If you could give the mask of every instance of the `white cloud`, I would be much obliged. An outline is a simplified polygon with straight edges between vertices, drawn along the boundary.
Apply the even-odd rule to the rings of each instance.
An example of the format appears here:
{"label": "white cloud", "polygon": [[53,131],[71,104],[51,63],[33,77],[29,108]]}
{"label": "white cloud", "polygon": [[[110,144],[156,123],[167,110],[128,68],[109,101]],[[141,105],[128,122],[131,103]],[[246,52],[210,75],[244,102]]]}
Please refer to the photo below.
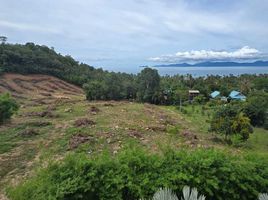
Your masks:
{"label": "white cloud", "polygon": [[30,24],[15,22],[6,21],[0,20],[0,27],[12,28],[13,29],[18,30],[31,31],[35,32],[50,33],[60,33],[60,31],[59,30],[48,27],[34,25]]}
{"label": "white cloud", "polygon": [[[268,42],[267,38],[268,32],[268,0],[249,0],[239,1],[227,0],[223,1],[207,0],[203,1],[175,0],[127,0],[123,2],[119,0],[74,0],[41,0],[37,1],[31,0],[8,0],[1,3],[0,10],[0,35],[7,35],[9,43],[24,43],[29,41],[54,47],[63,54],[69,54],[82,59],[90,56],[88,63],[93,65],[101,63],[103,67],[117,66],[128,67],[150,64],[147,60],[148,57],[162,55],[150,60],[173,62],[190,59],[194,61],[198,59],[187,56],[187,52],[181,52],[177,55],[163,55],[168,52],[175,52],[179,49],[187,50],[196,49],[228,49],[234,46],[240,47],[245,44],[255,47],[263,52],[268,52]],[[218,54],[229,54],[235,52],[207,51],[188,52],[200,58],[216,56]],[[261,53],[247,52],[248,53],[238,51],[237,54],[257,56]],[[100,58],[115,58],[112,62]],[[224,56],[228,59],[233,56]],[[248,51],[250,48],[243,49]]]}
{"label": "white cloud", "polygon": [[252,60],[256,59],[261,58],[264,56],[260,51],[254,48],[250,48],[249,46],[245,46],[235,51],[230,52],[226,51],[216,51],[208,50],[210,51],[204,50],[199,50],[201,51],[194,50],[190,51],[178,52],[174,54],[164,55],[157,57],[153,57],[149,58],[150,61],[161,62],[174,63],[172,62],[191,61],[191,62],[198,61],[224,61],[229,60],[227,61],[234,60]]}

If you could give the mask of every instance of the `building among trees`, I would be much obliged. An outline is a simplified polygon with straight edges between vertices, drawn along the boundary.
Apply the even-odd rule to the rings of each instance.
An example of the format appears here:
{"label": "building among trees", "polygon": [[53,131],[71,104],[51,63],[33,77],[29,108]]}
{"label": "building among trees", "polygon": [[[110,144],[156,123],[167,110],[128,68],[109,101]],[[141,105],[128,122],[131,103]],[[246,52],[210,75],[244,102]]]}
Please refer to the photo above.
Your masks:
{"label": "building among trees", "polygon": [[231,91],[230,95],[229,93],[229,98],[233,100],[238,100],[245,101],[246,100],[246,96],[241,93],[241,92],[233,90],[234,91]]}
{"label": "building among trees", "polygon": [[200,93],[200,91],[198,90],[189,90],[189,101],[192,102],[194,98],[195,97],[199,95]]}

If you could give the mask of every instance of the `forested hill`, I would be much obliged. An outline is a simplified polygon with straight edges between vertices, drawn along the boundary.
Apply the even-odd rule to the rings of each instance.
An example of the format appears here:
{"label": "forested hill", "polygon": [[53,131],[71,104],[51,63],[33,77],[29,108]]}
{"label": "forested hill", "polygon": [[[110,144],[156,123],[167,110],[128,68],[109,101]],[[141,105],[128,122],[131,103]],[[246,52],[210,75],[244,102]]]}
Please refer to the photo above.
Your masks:
{"label": "forested hill", "polygon": [[87,96],[91,99],[114,100],[134,98],[137,92],[136,90],[135,79],[136,76],[131,74],[110,72],[95,68],[86,64],[80,63],[72,58],[71,56],[64,56],[58,53],[52,48],[42,45],[42,46],[31,43],[26,43],[25,45],[19,44],[14,44],[2,43],[0,46],[0,73],[14,73],[26,75],[31,74],[39,74],[55,76],[63,80],[81,87],[82,86],[91,92]]}
{"label": "forested hill", "polygon": [[268,87],[267,74],[259,75],[249,75],[245,74],[237,77],[232,75],[223,77],[210,75],[206,77],[199,77],[195,78],[190,75],[182,76],[184,75],[166,76],[160,77],[156,69],[145,68],[137,75],[104,71],[101,69],[96,69],[88,65],[76,61],[70,56],[64,56],[55,52],[53,48],[49,48],[46,46],[35,45],[34,43],[26,43],[26,45],[2,43],[0,46],[0,72],[8,73],[31,74],[36,74],[51,75],[73,84],[83,87],[88,100],[136,100],[142,102],[147,102],[157,104],[177,104],[181,101],[188,101],[188,89],[195,89],[200,91],[199,101],[208,101],[210,97],[210,93],[215,90],[220,91],[222,95],[227,96],[233,90],[237,90],[247,95],[257,90],[268,92]]}
{"label": "forested hill", "polygon": [[104,73],[101,69],[96,69],[86,64],[80,63],[76,61],[70,56],[64,56],[54,51],[54,49],[43,45],[36,45],[33,43],[26,43],[25,45],[19,44],[0,44],[0,72],[27,74],[43,74],[55,76],[77,85],[81,85],[86,82],[93,76],[99,73]]}

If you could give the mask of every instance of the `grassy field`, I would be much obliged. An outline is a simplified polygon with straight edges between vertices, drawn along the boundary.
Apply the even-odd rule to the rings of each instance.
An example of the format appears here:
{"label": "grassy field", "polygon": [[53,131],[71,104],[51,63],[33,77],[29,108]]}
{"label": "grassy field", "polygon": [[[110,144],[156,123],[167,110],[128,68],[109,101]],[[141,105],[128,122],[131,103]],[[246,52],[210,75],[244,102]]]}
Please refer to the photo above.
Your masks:
{"label": "grassy field", "polygon": [[[197,132],[198,132],[202,133],[205,138],[206,135],[208,139],[210,138],[216,141],[213,142],[220,143],[224,143],[224,142],[223,138],[219,135],[215,135],[214,133],[210,133],[209,130],[210,125],[209,122],[213,115],[213,112],[215,108],[208,108],[202,109],[202,106],[198,105],[190,105],[182,107],[184,108],[182,109],[187,111],[183,112],[180,112],[178,107],[172,106],[162,108],[167,109],[177,113],[181,114],[187,123]],[[262,154],[267,154],[268,157],[268,130],[266,130],[262,128],[255,127],[254,129],[254,133],[250,135],[249,139],[245,142],[238,145],[239,146],[241,150],[245,151],[254,152]],[[229,148],[233,148],[234,145],[232,146],[226,144],[224,146]]]}
{"label": "grassy field", "polygon": [[[209,109],[205,110],[200,106],[186,106],[183,113],[173,106],[160,106],[123,101],[119,102],[111,101],[86,101],[85,97],[81,91],[74,95],[74,86],[70,94],[64,82],[58,83],[58,89],[54,88],[56,95],[46,99],[39,90],[29,89],[35,85],[29,83],[33,80],[30,80],[20,76],[20,80],[26,80],[28,92],[34,92],[18,99],[21,105],[19,112],[13,117],[11,121],[0,127],[0,189],[0,199],[4,199],[4,187],[10,184],[15,185],[21,180],[30,176],[39,166],[45,166],[50,159],[57,160],[61,159],[70,152],[87,152],[89,156],[97,154],[103,151],[108,151],[112,154],[117,154],[123,147],[129,143],[137,143],[153,152],[157,152],[161,147],[166,146],[175,149],[190,148],[213,148],[230,149],[236,152],[246,151],[268,155],[268,131],[260,128],[256,128],[248,141],[240,147],[235,147],[224,143],[221,137],[209,132],[209,123],[213,110]],[[47,76],[44,81],[48,81],[46,84],[47,90],[53,90],[48,86],[52,84]],[[23,81],[20,81],[20,86],[24,88]],[[58,80],[51,79],[55,82]]]}
{"label": "grassy field", "polygon": [[181,115],[168,109],[152,105],[129,102],[91,102],[81,99],[74,100],[64,100],[60,101],[51,108],[51,105],[42,105],[22,106],[18,113],[13,118],[10,123],[0,127],[0,183],[1,189],[7,183],[15,184],[22,178],[29,175],[34,168],[45,164],[50,159],[60,159],[67,153],[71,151],[75,151],[79,152],[83,151],[93,155],[105,150],[115,154],[125,145],[130,142],[136,142],[155,152],[164,145],[174,148],[212,146],[212,144],[208,144],[200,133],[195,131]]}

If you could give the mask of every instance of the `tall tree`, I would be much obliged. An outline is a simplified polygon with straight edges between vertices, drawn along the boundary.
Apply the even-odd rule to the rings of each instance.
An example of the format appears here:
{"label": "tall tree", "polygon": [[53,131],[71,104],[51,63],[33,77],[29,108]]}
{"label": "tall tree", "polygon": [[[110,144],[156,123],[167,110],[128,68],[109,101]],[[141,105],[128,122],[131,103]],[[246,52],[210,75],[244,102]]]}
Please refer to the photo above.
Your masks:
{"label": "tall tree", "polygon": [[137,95],[139,100],[143,102],[155,103],[155,96],[157,96],[160,88],[160,77],[157,70],[149,68],[145,68],[139,73],[137,79],[138,91]]}
{"label": "tall tree", "polygon": [[0,41],[3,45],[7,40],[7,37],[5,36],[0,36]]}

